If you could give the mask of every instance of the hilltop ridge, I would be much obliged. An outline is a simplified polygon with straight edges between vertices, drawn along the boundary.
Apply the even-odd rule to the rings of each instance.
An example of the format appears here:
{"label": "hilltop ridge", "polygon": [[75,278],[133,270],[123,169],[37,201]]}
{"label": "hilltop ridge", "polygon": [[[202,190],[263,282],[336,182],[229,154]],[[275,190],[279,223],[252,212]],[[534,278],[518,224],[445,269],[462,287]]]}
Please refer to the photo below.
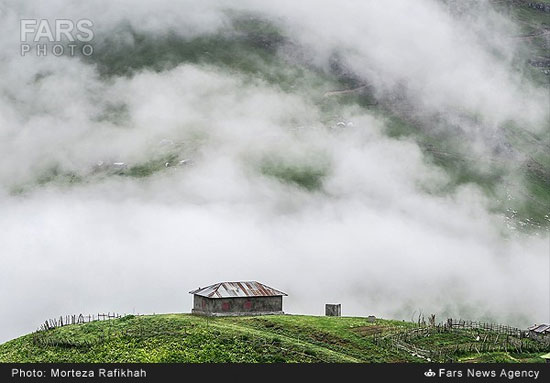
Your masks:
{"label": "hilltop ridge", "polygon": [[325,317],[294,315],[284,315],[253,317],[232,317],[210,318],[186,314],[165,314],[142,316],[129,315],[118,319],[67,326],[29,334],[0,345],[0,362],[145,362],[149,363],[182,362],[257,362],[261,363],[284,362],[334,362],[338,363],[393,362],[543,362],[541,355],[549,351],[548,347],[529,339],[524,339],[518,343],[494,330],[472,329],[448,329],[438,326],[432,328],[409,322],[356,317]]}

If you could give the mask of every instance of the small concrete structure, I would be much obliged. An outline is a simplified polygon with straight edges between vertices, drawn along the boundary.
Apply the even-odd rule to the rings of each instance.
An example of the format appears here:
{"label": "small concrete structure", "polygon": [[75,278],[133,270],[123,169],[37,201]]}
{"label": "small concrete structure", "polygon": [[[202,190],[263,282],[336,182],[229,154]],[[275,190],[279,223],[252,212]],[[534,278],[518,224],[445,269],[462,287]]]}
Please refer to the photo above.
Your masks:
{"label": "small concrete structure", "polygon": [[288,295],[283,292],[267,286],[255,281],[247,281],[245,282],[223,282],[194,290],[189,292],[193,295],[193,306],[192,313],[201,315],[212,316],[234,316],[255,315],[284,314],[283,309],[283,297]]}
{"label": "small concrete structure", "polygon": [[341,316],[341,304],[326,304],[325,307],[325,315],[328,316]]}
{"label": "small concrete structure", "polygon": [[374,322],[376,321],[376,317],[372,315],[369,315],[367,318],[368,322]]}

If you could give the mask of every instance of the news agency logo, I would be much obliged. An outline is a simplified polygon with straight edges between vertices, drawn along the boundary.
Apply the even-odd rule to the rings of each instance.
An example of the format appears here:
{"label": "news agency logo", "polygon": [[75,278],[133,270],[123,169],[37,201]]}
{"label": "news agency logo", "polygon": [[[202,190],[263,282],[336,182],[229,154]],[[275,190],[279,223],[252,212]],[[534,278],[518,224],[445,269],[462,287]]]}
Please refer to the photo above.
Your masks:
{"label": "news agency logo", "polygon": [[57,56],[74,56],[78,54],[86,56],[92,56],[94,48],[90,43],[94,39],[93,22],[88,19],[82,19],[75,21],[68,19],[57,19],[52,22],[46,19],[20,19],[20,36],[21,42],[20,55],[24,56],[33,54],[37,56],[46,56],[50,55]]}
{"label": "news agency logo", "polygon": [[436,374],[432,369],[428,369],[430,370],[424,372],[424,375],[427,377],[435,377],[436,375]]}

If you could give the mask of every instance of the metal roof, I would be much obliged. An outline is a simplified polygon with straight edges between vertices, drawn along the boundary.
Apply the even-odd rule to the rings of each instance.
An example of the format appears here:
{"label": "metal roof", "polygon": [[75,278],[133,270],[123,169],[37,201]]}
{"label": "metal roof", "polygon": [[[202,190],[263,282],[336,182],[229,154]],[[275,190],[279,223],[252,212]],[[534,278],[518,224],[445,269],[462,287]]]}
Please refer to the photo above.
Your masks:
{"label": "metal roof", "polygon": [[255,297],[278,296],[287,296],[287,294],[283,292],[270,287],[256,281],[242,281],[240,282],[221,282],[202,288],[197,289],[189,292],[191,294],[197,295],[209,298],[220,298],[243,297]]}
{"label": "metal roof", "polygon": [[542,333],[549,332],[550,334],[550,325],[548,324],[541,324],[539,325],[534,325],[528,328],[528,330],[533,331],[536,333]]}

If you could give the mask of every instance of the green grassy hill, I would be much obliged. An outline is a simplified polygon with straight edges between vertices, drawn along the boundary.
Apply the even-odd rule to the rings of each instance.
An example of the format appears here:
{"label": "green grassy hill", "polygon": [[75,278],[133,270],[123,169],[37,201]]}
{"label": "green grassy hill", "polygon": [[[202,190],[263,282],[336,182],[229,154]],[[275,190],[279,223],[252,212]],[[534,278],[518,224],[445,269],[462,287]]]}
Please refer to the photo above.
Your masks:
{"label": "green grassy hill", "polygon": [[367,318],[351,317],[324,317],[284,315],[280,316],[208,318],[184,314],[167,314],[147,316],[127,316],[120,319],[68,326],[26,335],[0,345],[0,362],[228,362],[427,362],[430,355],[433,361],[484,362],[544,362],[539,356],[549,351],[539,344],[527,339],[523,340],[521,353],[512,346],[513,342],[506,345],[508,352],[501,349],[510,341],[504,336],[484,330],[464,330],[442,331],[425,327],[420,328],[414,323],[378,319],[371,323]]}

